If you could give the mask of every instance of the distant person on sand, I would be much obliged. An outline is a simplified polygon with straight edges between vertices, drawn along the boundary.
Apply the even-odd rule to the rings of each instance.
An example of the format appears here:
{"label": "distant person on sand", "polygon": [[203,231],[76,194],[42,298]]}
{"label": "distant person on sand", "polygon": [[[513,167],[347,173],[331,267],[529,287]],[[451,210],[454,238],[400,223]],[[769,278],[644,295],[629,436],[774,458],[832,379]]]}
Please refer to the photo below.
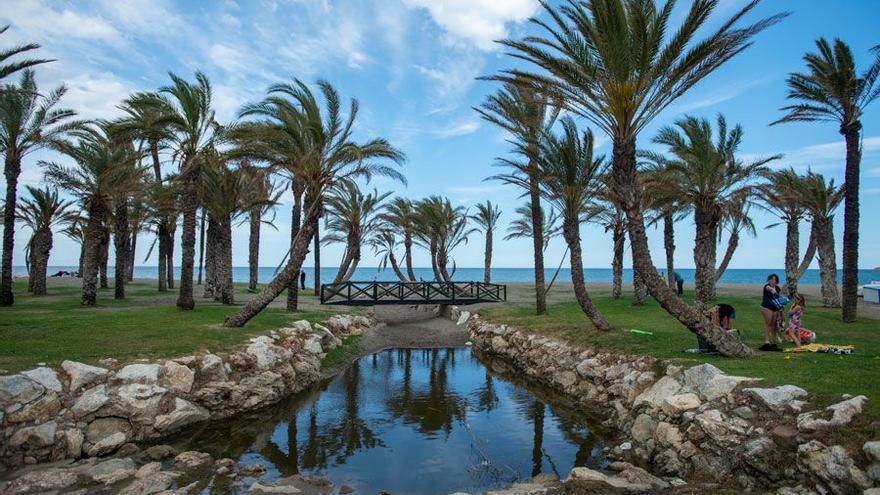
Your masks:
{"label": "distant person on sand", "polygon": [[306,278],[306,274],[304,270],[301,270],[300,273],[300,285],[299,283],[300,288],[304,288],[305,286]]}
{"label": "distant person on sand", "polygon": [[775,274],[770,274],[767,279],[767,283],[763,287],[763,293],[761,307],[764,325],[764,338],[765,342],[759,349],[765,351],[781,351],[777,344],[777,330],[780,318],[782,318],[780,300],[779,276]]}
{"label": "distant person on sand", "polygon": [[673,275],[676,283],[677,289],[677,293],[679,296],[683,295],[683,289],[684,281],[682,277],[677,271],[673,271]]}

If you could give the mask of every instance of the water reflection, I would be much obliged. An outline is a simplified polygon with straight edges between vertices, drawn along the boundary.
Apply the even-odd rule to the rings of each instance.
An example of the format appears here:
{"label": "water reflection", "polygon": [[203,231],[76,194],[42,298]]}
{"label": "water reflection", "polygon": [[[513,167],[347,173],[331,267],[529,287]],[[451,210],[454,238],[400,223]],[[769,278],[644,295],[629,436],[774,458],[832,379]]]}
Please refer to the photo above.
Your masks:
{"label": "water reflection", "polygon": [[[260,414],[213,426],[179,441],[181,447],[211,452],[215,456],[234,457],[245,463],[262,462],[270,467],[269,478],[303,474],[326,474],[337,486],[347,484],[370,494],[384,489],[396,493],[449,493],[457,491],[480,491],[543,473],[555,473],[563,477],[574,465],[603,466],[602,445],[575,409],[510,376],[490,370],[466,348],[421,350],[409,349],[385,351],[358,360],[344,372],[312,390]],[[206,483],[204,493],[234,493],[239,489],[226,482]]]}

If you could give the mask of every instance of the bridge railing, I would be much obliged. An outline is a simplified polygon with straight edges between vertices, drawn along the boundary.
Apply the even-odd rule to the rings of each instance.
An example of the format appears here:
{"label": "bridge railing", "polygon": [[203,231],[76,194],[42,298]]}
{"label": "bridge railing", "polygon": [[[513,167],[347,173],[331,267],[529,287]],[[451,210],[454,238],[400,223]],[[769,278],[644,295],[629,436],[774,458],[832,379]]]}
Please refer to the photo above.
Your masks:
{"label": "bridge railing", "polygon": [[506,302],[506,286],[499,284],[488,284],[481,282],[406,282],[366,281],[349,281],[336,284],[322,284],[321,289],[321,304],[357,305],[406,304],[472,304],[482,302]]}

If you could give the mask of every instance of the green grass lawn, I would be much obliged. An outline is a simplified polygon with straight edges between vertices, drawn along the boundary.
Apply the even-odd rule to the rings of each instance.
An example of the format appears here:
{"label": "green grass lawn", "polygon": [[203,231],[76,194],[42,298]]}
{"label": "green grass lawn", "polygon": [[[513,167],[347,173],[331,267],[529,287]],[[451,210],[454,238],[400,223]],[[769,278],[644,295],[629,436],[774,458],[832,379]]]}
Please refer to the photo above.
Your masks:
{"label": "green grass lawn", "polygon": [[[684,354],[683,349],[696,347],[695,336],[670,316],[652,298],[642,307],[632,307],[628,296],[614,301],[609,295],[598,295],[593,299],[603,313],[617,328],[611,332],[600,332],[593,327],[574,301],[551,305],[546,316],[534,316],[534,305],[503,305],[484,308],[479,312],[490,321],[509,324],[537,333],[560,338],[575,344],[635,354],[645,354],[676,361],[688,366],[708,362],[731,374],[763,378],[768,385],[791,384],[800,386],[815,395],[822,404],[839,400],[842,393],[866,395],[870,399],[869,410],[872,416],[880,416],[880,320],[863,318],[852,324],[840,323],[840,311],[809,306],[803,318],[804,326],[817,332],[819,343],[853,344],[857,354],[849,356],[810,353],[802,354],[759,352],[756,357],[738,359],[715,356]],[[737,312],[736,326],[749,346],[755,349],[763,343],[763,328],[759,306],[761,298],[747,297],[722,297],[721,301],[734,305]],[[653,332],[653,336],[631,334],[629,330],[634,328]]]}
{"label": "green grass lawn", "polygon": [[[317,322],[343,310],[316,310],[288,313],[282,309],[268,308],[241,329],[221,327],[222,320],[241,305],[226,306],[197,298],[195,311],[180,311],[174,305],[175,292],[160,296],[152,284],[134,283],[127,286],[127,299],[119,301],[113,300],[113,288],[100,290],[98,307],[84,308],[79,305],[80,289],[74,286],[50,286],[48,295],[39,297],[26,294],[24,283],[15,283],[15,306],[0,308],[0,370],[16,371],[35,366],[39,362],[58,364],[65,359],[92,362],[109,356],[124,361],[139,358],[180,356],[200,350],[222,351],[245,341],[247,337],[284,326],[291,321],[302,319]],[[301,298],[314,298],[311,292],[301,292]],[[245,294],[246,285],[237,286],[237,293]],[[202,288],[196,287],[197,295]]]}

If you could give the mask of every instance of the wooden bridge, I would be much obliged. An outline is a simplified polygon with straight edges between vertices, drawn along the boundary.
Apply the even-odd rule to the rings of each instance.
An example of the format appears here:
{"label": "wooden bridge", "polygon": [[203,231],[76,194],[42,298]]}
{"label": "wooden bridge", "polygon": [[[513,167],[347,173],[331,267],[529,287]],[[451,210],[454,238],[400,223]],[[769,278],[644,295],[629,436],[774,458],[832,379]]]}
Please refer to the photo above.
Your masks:
{"label": "wooden bridge", "polygon": [[356,282],[350,281],[337,284],[322,284],[321,289],[321,303],[331,305],[369,306],[378,305],[413,305],[420,304],[465,305],[488,302],[506,302],[506,285],[477,282],[395,282],[372,281]]}

